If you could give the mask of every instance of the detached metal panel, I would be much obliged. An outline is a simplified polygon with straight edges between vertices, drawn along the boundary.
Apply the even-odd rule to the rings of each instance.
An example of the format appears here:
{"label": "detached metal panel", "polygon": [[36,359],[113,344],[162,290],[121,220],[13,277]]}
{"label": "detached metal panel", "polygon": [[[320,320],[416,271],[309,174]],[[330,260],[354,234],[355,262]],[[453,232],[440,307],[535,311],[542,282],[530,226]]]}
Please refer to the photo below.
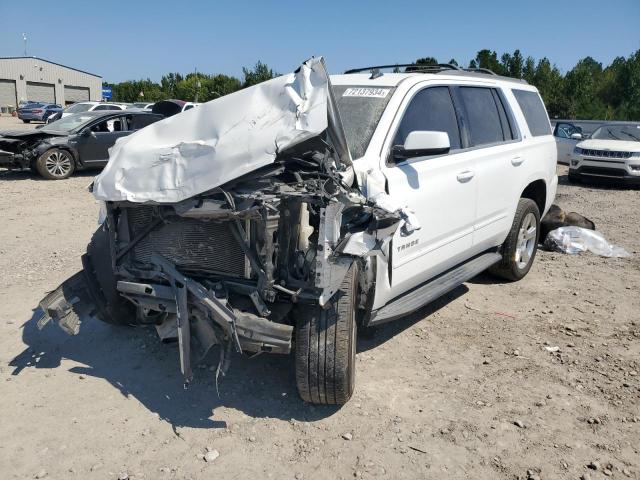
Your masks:
{"label": "detached metal panel", "polygon": [[17,108],[17,103],[16,84],[15,80],[8,80],[0,79],[0,112],[5,113],[10,113],[9,107],[12,107],[13,109]]}
{"label": "detached metal panel", "polygon": [[84,87],[64,85],[64,100],[65,104],[72,104],[70,103],[89,101],[90,99],[90,91],[88,87]]}
{"label": "detached metal panel", "polygon": [[26,86],[27,100],[30,101],[44,102],[55,103],[55,85],[46,83],[36,82],[26,82]]}

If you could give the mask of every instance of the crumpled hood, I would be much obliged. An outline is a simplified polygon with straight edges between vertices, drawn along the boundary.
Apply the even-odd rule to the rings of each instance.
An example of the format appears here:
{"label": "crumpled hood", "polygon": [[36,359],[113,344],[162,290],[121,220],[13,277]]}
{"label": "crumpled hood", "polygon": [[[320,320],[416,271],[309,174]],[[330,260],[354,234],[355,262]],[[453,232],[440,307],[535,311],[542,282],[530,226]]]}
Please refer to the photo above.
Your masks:
{"label": "crumpled hood", "polygon": [[606,150],[620,152],[620,151],[629,152],[640,152],[640,142],[634,141],[615,140],[595,139],[588,139],[577,144],[578,148],[597,150]]}
{"label": "crumpled hood", "polygon": [[294,72],[214,100],[195,108],[155,123],[127,137],[121,138],[110,150],[110,159],[104,170],[94,179],[93,194],[98,200],[164,203],[175,203],[197,195],[274,162],[278,153],[326,131],[342,162],[347,163],[351,161],[323,59],[319,57],[306,61]]}

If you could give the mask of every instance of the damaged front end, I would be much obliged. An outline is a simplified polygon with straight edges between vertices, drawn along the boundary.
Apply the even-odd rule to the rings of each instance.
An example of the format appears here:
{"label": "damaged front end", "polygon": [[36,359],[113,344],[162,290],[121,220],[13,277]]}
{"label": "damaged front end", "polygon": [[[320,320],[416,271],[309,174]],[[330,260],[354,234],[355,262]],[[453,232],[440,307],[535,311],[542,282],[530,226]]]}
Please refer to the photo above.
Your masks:
{"label": "damaged front end", "polygon": [[[215,344],[224,345],[222,351],[290,353],[295,322],[291,311],[295,304],[326,304],[336,292],[352,263],[379,252],[401,221],[400,214],[386,211],[366,199],[356,187],[345,184],[328,149],[280,159],[273,165],[202,195],[171,205],[142,205],[129,202],[106,202],[106,220],[97,235],[108,235],[102,251],[90,251],[82,276],[64,284],[41,303],[44,313],[40,326],[53,317],[68,333],[78,333],[80,321],[90,314],[109,316],[107,308],[87,309],[86,304],[106,303],[99,291],[110,287],[100,283],[98,255],[110,257],[118,293],[135,307],[135,317],[127,319],[131,323],[158,324],[160,330],[178,338],[181,355],[181,369],[187,383],[191,378],[190,338],[195,333],[204,354]],[[82,281],[95,286],[89,289]]]}
{"label": "damaged front end", "polygon": [[[290,131],[283,127],[271,139],[276,148],[257,148],[264,132],[254,133],[254,120],[248,119],[243,134],[247,147],[236,146],[227,156],[225,138],[237,135],[238,121],[216,139],[181,140],[173,147],[159,144],[154,155],[132,158],[132,152],[141,151],[135,140],[162,133],[181,114],[153,125],[117,143],[106,170],[94,181],[93,194],[104,202],[103,223],[83,259],[84,270],[43,299],[40,328],[52,319],[70,333],[77,333],[83,320],[94,315],[110,323],[154,324],[162,338],[177,338],[185,384],[192,380],[192,348],[199,346],[202,357],[215,345],[221,345],[218,373],[225,373],[231,350],[248,353],[290,353],[294,342],[294,330],[304,316],[305,306],[327,310],[353,264],[358,263],[358,306],[363,308],[374,283],[370,257],[385,254],[389,240],[398,228],[409,228],[404,211],[391,209],[379,200],[367,198],[359,189],[322,60],[312,59],[281,85],[289,100],[278,104],[282,111],[273,111],[276,100],[262,109],[254,105],[251,113],[269,128],[291,115]],[[202,170],[203,155],[212,160],[217,153],[221,171]],[[256,92],[266,97],[270,81],[262,91],[246,92],[236,99],[236,108],[246,97],[255,102]],[[204,116],[215,101],[183,114],[188,125],[188,114]],[[143,166],[148,174],[133,181],[129,176]],[[196,159],[189,157],[195,143],[204,153]],[[242,174],[223,182],[229,167]],[[171,188],[167,188],[167,171],[179,172],[171,180]],[[243,158],[240,166],[228,162],[229,156]],[[320,104],[324,114],[313,119]],[[158,179],[152,189],[149,182],[156,174]],[[201,176],[213,176],[203,183]]]}
{"label": "damaged front end", "polygon": [[0,134],[0,167],[12,169],[24,169],[29,168],[42,152],[42,147],[52,135],[37,131],[17,132],[8,132]]}

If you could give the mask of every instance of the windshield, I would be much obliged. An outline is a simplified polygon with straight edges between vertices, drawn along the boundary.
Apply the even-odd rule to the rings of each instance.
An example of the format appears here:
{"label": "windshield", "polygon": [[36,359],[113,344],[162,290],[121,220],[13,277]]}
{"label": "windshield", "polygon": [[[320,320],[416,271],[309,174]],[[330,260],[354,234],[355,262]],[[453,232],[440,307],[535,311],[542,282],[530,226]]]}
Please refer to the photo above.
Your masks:
{"label": "windshield", "polygon": [[630,124],[626,125],[604,125],[600,127],[591,135],[591,139],[614,140],[635,141],[640,142],[640,124]]}
{"label": "windshield", "polygon": [[350,152],[353,159],[363,157],[383,112],[387,105],[395,89],[391,87],[378,88],[340,85],[333,87]]}
{"label": "windshield", "polygon": [[82,103],[76,103],[66,108],[66,112],[71,113],[79,113],[88,111],[93,105],[92,104]]}
{"label": "windshield", "polygon": [[41,131],[66,132],[70,132],[73,130],[78,130],[84,127],[85,124],[96,118],[94,115],[88,114],[74,114],[53,122],[42,128]]}

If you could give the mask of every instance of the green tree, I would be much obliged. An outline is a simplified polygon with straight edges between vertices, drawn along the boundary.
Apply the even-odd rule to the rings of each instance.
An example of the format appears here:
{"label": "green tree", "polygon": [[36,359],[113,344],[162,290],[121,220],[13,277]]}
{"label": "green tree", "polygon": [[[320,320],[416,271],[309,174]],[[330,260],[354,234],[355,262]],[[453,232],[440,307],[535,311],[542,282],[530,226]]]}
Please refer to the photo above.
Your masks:
{"label": "green tree", "polygon": [[271,79],[279,75],[277,74],[265,64],[260,61],[258,61],[252,70],[243,66],[244,81],[242,83],[242,87],[247,87],[252,86],[257,84]]}
{"label": "green tree", "polygon": [[433,57],[424,57],[422,58],[418,58],[415,62],[415,64],[420,65],[436,65],[439,63],[437,59]]}

